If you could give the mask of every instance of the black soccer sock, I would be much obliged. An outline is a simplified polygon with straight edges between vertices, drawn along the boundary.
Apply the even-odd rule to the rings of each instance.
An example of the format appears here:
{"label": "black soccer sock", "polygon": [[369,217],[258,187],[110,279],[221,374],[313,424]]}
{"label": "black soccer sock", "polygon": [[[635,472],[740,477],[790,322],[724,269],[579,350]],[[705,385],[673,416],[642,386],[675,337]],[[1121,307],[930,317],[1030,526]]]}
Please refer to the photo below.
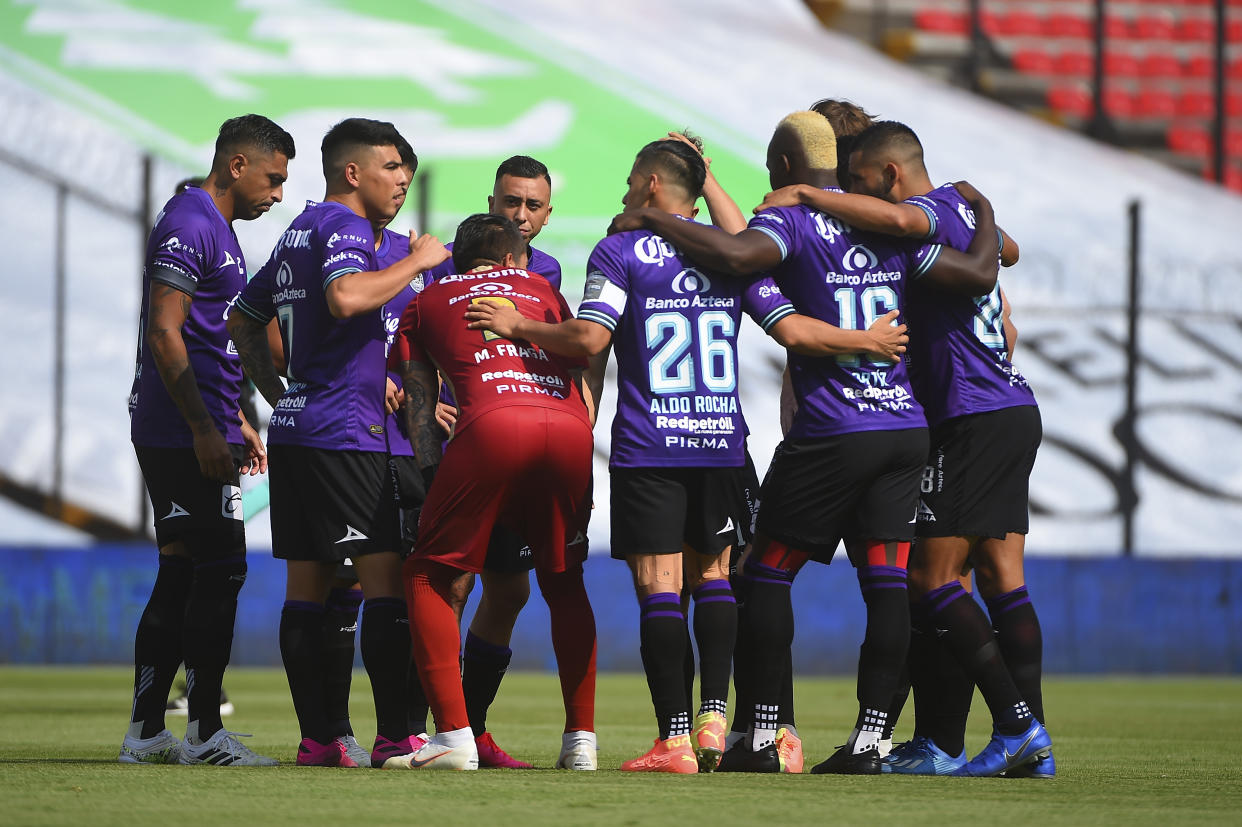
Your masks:
{"label": "black soccer sock", "polygon": [[354,734],[350,721],[349,704],[355,653],[355,635],[358,629],[358,613],[364,594],[357,588],[333,588],[329,594],[325,607],[324,624],[324,660],[325,702],[327,714],[334,737]]}
{"label": "black soccer sock", "polygon": [[406,691],[406,708],[407,728],[410,734],[420,734],[428,731],[429,702],[424,691],[411,652],[411,658],[408,665],[405,687]]}
{"label": "black soccer sock", "polygon": [[779,698],[779,705],[778,722],[779,726],[795,730],[795,721],[793,679],[792,646],[786,648],[783,658],[782,677]]}
{"label": "black soccer sock", "polygon": [[[753,725],[757,732],[774,731],[781,716],[779,707],[784,669],[794,634],[794,622],[790,591],[794,572],[762,564],[752,556],[745,564],[745,573],[749,580],[747,587],[747,623],[740,633],[745,639],[745,652],[749,662],[737,666],[746,671]],[[751,747],[761,748],[767,745],[757,741]]]}
{"label": "black soccer sock", "polygon": [[688,637],[686,621],[681,611],[678,595],[671,593],[655,593],[640,602],[640,651],[659,728],[660,740],[690,732],[684,669],[685,644]]}
{"label": "black soccer sock", "polygon": [[[689,623],[687,621],[685,635],[683,660],[682,664],[683,682],[686,691],[685,708],[691,710],[695,708],[693,693],[696,671],[695,651]],[[683,617],[687,612],[687,607],[682,607]]]}
{"label": "black soccer sock", "polygon": [[956,580],[927,593],[923,600],[930,622],[938,629],[945,630],[940,642],[951,651],[980,690],[992,714],[994,727],[1004,735],[1021,734],[1030,724],[1030,712],[1018,691],[1006,667],[989,623],[981,608]]}
{"label": "black soccer sock", "polygon": [[894,691],[888,710],[888,716],[882,736],[884,740],[893,740],[894,732],[910,695],[911,687],[907,660],[907,666],[902,669],[897,687]]}
{"label": "black soccer sock", "polygon": [[476,736],[481,736],[486,730],[487,713],[497,694],[500,685],[511,661],[512,651],[509,647],[491,643],[468,631],[463,650],[462,686],[470,725]]}
{"label": "black soccer sock", "polygon": [[1003,658],[1020,693],[1037,720],[1046,725],[1042,696],[1042,632],[1036,612],[1025,585],[987,601],[989,612]]}
{"label": "black soccer sock", "polygon": [[184,633],[184,655],[187,685],[188,719],[190,723],[197,722],[198,739],[205,741],[222,727],[220,712],[220,699],[223,676],[230,659],[238,594],[246,578],[247,564],[243,552],[220,560],[196,564],[193,583],[185,610]]}
{"label": "black soccer sock", "polygon": [[131,713],[131,736],[144,739],[153,737],[165,729],[165,708],[171,686],[182,660],[183,634],[185,611],[194,575],[193,562],[187,557],[160,554],[159,567],[150,597],[137,626],[134,651],[135,665],[134,692]]}
{"label": "black soccer sock", "polygon": [[933,624],[928,621],[924,603],[912,605],[912,631],[910,655],[907,660],[913,689],[915,709],[915,735],[929,738],[943,751],[952,756],[960,755],[963,751],[966,725],[975,688],[974,683],[951,650],[942,643]]}
{"label": "black soccer sock", "polygon": [[857,577],[867,609],[867,620],[865,637],[860,649],[857,683],[858,715],[855,726],[859,731],[878,733],[882,738],[887,726],[889,710],[904,667],[909,642],[910,614],[906,584],[907,574],[903,567],[882,565],[864,565],[857,568]]}
{"label": "black soccer sock", "polygon": [[729,678],[732,668],[732,655],[737,634],[737,614],[736,604],[728,580],[720,579],[705,581],[693,591],[694,607],[694,633],[698,648],[700,681],[699,714],[710,711],[726,714]]}
{"label": "black soccer sock", "polygon": [[410,657],[411,642],[406,604],[404,598],[383,597],[366,600],[362,611],[361,648],[362,660],[370,679],[375,709],[377,734],[393,741],[399,741],[408,736],[407,695],[405,683]]}
{"label": "black soccer sock", "polygon": [[731,587],[736,603],[737,613],[735,643],[733,654],[734,712],[729,731],[736,733],[744,733],[749,729],[752,703],[745,678],[746,673],[742,666],[750,661],[745,645],[745,637],[743,633],[747,625],[746,586],[749,580],[740,572],[733,572],[730,577]]}
{"label": "black soccer sock", "polygon": [[323,651],[325,606],[313,602],[288,600],[283,604],[279,633],[280,650],[302,738],[309,738],[323,745],[333,740],[330,723],[327,719],[324,692]]}

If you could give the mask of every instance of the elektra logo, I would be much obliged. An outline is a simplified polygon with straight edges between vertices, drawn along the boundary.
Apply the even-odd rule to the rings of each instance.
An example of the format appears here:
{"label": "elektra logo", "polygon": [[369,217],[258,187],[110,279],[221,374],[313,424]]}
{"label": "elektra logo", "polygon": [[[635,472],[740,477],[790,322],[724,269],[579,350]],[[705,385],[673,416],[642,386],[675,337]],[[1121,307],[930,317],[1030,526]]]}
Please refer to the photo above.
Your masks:
{"label": "elektra logo", "polygon": [[634,253],[637,258],[644,263],[662,266],[665,258],[673,258],[676,254],[675,249],[660,236],[645,236],[634,243]]}
{"label": "elektra logo", "polygon": [[710,280],[703,274],[693,268],[687,268],[678,273],[671,282],[671,288],[676,294],[691,293],[704,293],[710,291],[711,287]]}
{"label": "elektra logo", "polygon": [[843,258],[843,265],[846,270],[852,272],[859,270],[870,270],[876,267],[878,263],[877,255],[864,245],[854,245],[845,254]]}

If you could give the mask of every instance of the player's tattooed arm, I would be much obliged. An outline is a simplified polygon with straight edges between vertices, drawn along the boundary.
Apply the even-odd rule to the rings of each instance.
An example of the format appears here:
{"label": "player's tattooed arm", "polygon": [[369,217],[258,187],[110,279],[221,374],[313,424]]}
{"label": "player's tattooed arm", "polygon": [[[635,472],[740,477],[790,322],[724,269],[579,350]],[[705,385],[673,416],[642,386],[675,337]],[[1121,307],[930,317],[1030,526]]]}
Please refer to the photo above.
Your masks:
{"label": "player's tattooed arm", "polygon": [[440,463],[443,432],[435,417],[439,388],[437,372],[433,366],[417,361],[407,360],[402,363],[402,385],[405,392],[405,403],[403,407],[407,431],[418,467],[423,469],[436,467]]}
{"label": "player's tattooed arm", "polygon": [[786,316],[769,328],[769,335],[789,350],[808,356],[830,356],[863,353],[885,361],[896,362],[905,351],[908,340],[906,324],[897,324],[899,310],[893,310],[880,317],[866,330],[844,330],[812,317],[796,314]]}
{"label": "player's tattooed arm", "polygon": [[193,299],[186,293],[160,282],[152,282],[148,308],[146,342],[165,387],[192,432],[195,453],[203,476],[215,480],[228,481],[235,472],[229,447],[207,409],[201,395],[182,334],[182,328],[189,314]]}
{"label": "player's tattooed arm", "polygon": [[273,361],[266,325],[250,317],[243,312],[231,312],[227,322],[227,328],[237,350],[245,372],[268,403],[274,408],[285,390]]}
{"label": "player's tattooed arm", "polygon": [[974,211],[976,223],[974,237],[966,250],[961,252],[945,247],[941,248],[935,261],[924,276],[928,281],[948,290],[973,296],[984,296],[995,288],[999,266],[999,239],[991,203],[970,185],[959,182],[959,189]]}
{"label": "player's tattooed arm", "polygon": [[655,208],[641,208],[627,211],[615,216],[608,230],[609,234],[647,228],[670,242],[697,264],[722,273],[738,275],[749,275],[775,268],[781,261],[781,252],[776,242],[764,233],[751,229],[730,235],[717,228],[682,220],[674,215]]}
{"label": "player's tattooed arm", "polygon": [[761,204],[753,209],[756,214],[772,207],[804,205],[837,217],[853,228],[895,236],[925,238],[931,233],[931,224],[927,215],[920,207],[906,203],[893,203],[864,194],[836,192],[798,183],[769,193]]}
{"label": "player's tattooed arm", "polygon": [[509,340],[524,340],[562,356],[585,357],[601,352],[611,341],[611,332],[601,324],[579,319],[571,319],[555,324],[529,319],[513,308],[482,299],[470,305],[464,317],[470,329],[485,329]]}

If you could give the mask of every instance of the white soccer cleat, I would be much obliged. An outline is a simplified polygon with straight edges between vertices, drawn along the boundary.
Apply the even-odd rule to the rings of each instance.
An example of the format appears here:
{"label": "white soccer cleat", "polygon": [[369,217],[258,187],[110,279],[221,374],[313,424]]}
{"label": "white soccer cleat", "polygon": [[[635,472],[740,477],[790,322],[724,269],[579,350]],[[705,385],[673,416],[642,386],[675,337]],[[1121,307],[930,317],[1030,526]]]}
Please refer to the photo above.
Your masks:
{"label": "white soccer cleat", "polygon": [[598,757],[598,751],[596,733],[588,731],[565,732],[562,737],[562,749],[555,766],[559,768],[577,771],[597,771]]}
{"label": "white soccer cleat", "polygon": [[371,753],[358,743],[353,734],[340,736],[334,740],[338,742],[343,746],[346,754],[355,762],[358,767],[365,768],[371,767]]}
{"label": "white soccer cleat", "polygon": [[182,747],[179,762],[183,764],[208,764],[218,766],[275,766],[280,763],[275,759],[257,754],[237,739],[244,737],[252,737],[248,734],[236,733],[220,729],[202,744],[194,745],[188,736]]}
{"label": "white soccer cleat", "polygon": [[391,759],[384,764],[385,769],[399,767],[411,769],[446,770],[455,770],[462,771],[478,769],[478,751],[472,736],[468,742],[454,747],[439,741],[442,735],[438,733],[411,754]]}
{"label": "white soccer cleat", "polygon": [[134,738],[127,734],[124,738],[117,760],[122,763],[177,764],[181,755],[183,744],[168,730],[166,729],[149,739]]}

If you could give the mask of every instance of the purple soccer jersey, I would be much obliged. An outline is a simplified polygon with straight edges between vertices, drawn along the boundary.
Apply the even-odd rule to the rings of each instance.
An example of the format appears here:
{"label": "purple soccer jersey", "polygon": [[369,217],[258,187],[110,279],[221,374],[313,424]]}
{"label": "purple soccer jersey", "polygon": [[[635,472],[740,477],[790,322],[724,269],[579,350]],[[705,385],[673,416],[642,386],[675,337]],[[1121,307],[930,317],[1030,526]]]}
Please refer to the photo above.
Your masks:
{"label": "purple soccer jersey", "polygon": [[[384,353],[386,360],[396,335],[402,314],[408,305],[423,288],[426,282],[425,274],[420,273],[381,309],[386,337]],[[376,269],[384,269],[409,255],[409,238],[386,228],[382,234],[376,253]],[[386,429],[389,453],[395,456],[413,456],[413,450],[398,413],[387,416]],[[388,370],[387,375],[399,389],[403,386],[401,375]]]}
{"label": "purple soccer jersey", "polygon": [[765,332],[781,319],[796,312],[769,278],[743,280],[698,269],[666,240],[645,230],[611,235],[597,244],[588,262],[586,288],[577,318],[599,323],[611,331],[618,365],[618,402],[612,430],[610,467],[735,467],[743,464],[746,429],[737,388],[737,339],[742,311],[750,315]]}
{"label": "purple soccer jersey", "polygon": [[[923,405],[928,422],[933,425],[953,417],[1037,403],[1027,381],[1006,356],[1007,346],[1002,321],[1002,307],[999,284],[986,296],[975,298],[955,294],[917,283],[910,288],[908,301],[910,381],[916,396]],[[931,226],[927,240],[965,251],[974,236],[975,216],[967,203],[950,183],[906,201],[925,211]]]}
{"label": "purple soccer jersey", "polygon": [[331,281],[349,274],[377,270],[372,225],[345,206],[334,202],[308,202],[306,209],[291,224],[278,241],[271,257],[237,298],[237,309],[263,324],[278,317],[290,384],[272,414],[268,434],[269,443],[345,451],[386,451],[386,416],[384,408],[386,332],[379,309],[347,320],[331,316],[324,293]]}
{"label": "purple soccer jersey", "polygon": [[[780,247],[782,262],[771,274],[784,294],[800,312],[847,330],[866,329],[880,316],[894,309],[904,312],[907,282],[921,276],[939,256],[940,245],[915,246],[887,237],[857,231],[835,218],[802,206],[767,209],[750,220],[749,227],[769,236]],[[854,432],[918,428],[926,425],[923,410],[912,393],[905,363],[877,362],[862,354],[820,358],[789,352],[789,363],[798,409],[788,438],[819,438]]]}
{"label": "purple soccer jersey", "polygon": [[193,435],[165,387],[145,340],[152,282],[169,285],[194,299],[181,333],[201,397],[216,426],[230,444],[242,444],[239,411],[242,365],[225,326],[228,312],[246,281],[246,268],[238,240],[207,192],[197,188],[188,188],[171,199],[157,217],[146,247],[135,376],[129,401],[132,442],[137,445],[151,447],[192,447]]}
{"label": "purple soccer jersey", "polygon": [[[561,290],[562,276],[560,264],[555,258],[535,248],[530,247],[530,258],[526,270],[531,273],[536,273],[543,276],[558,292]],[[448,275],[456,274],[457,271],[451,258],[425,273],[428,285]],[[451,252],[454,244],[450,242],[444,246]]]}

